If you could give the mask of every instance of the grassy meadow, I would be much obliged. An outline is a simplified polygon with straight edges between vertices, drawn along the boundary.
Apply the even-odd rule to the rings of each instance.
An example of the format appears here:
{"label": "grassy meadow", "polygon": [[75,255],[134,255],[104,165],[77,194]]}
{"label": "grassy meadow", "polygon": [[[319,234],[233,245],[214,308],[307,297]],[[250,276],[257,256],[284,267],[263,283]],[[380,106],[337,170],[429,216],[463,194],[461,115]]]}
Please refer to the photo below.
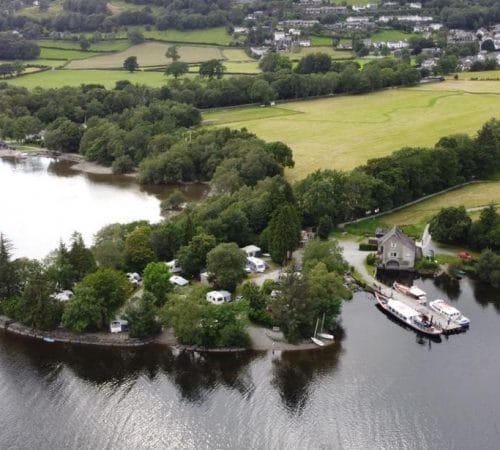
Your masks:
{"label": "grassy meadow", "polygon": [[263,108],[242,108],[238,110],[209,112],[203,115],[207,124],[219,126],[227,124],[234,128],[245,128],[268,141],[282,140],[293,148],[296,165],[288,174],[291,179],[301,179],[314,170],[325,168],[350,169],[362,164],[369,159],[387,155],[405,146],[432,146],[440,137],[459,132],[473,134],[491,117],[500,117],[500,82],[461,81],[457,83],[448,82],[407,89],[391,89],[376,93],[357,96],[344,96],[314,100],[283,103],[277,107]]}
{"label": "grassy meadow", "polygon": [[496,205],[500,205],[500,181],[491,181],[472,184],[440,195],[421,202],[394,213],[384,216],[381,220],[390,225],[400,225],[425,224],[444,207],[464,205],[467,208],[474,208],[487,206],[492,203]]}

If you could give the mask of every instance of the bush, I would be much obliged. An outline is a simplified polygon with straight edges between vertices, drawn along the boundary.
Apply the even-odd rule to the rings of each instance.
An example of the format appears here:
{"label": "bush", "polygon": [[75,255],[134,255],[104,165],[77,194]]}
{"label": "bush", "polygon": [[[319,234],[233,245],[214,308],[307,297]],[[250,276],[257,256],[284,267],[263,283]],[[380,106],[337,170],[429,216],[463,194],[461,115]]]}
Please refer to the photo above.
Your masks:
{"label": "bush", "polygon": [[378,247],[377,245],[365,243],[360,243],[359,246],[359,250],[362,251],[377,251]]}
{"label": "bush", "polygon": [[274,324],[274,322],[270,313],[265,310],[261,309],[251,309],[248,315],[250,321],[256,324],[261,325],[268,328],[272,328]]}
{"label": "bush", "polygon": [[372,253],[371,253],[366,256],[366,263],[370,266],[374,266],[376,262],[376,254]]}
{"label": "bush", "polygon": [[134,164],[131,158],[128,155],[124,155],[119,157],[113,162],[112,166],[112,170],[114,174],[122,174],[131,172],[134,168]]}

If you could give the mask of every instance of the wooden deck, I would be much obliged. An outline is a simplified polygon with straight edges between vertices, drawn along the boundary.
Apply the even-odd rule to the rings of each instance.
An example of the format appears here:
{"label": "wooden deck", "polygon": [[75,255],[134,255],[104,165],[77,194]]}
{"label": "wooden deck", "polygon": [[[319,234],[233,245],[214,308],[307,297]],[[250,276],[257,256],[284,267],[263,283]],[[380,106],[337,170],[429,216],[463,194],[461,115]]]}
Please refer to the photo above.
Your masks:
{"label": "wooden deck", "polygon": [[388,297],[392,298],[401,302],[417,311],[426,315],[430,318],[432,318],[432,324],[443,330],[442,334],[446,335],[464,332],[466,329],[452,321],[449,321],[444,317],[426,305],[421,303],[412,297],[407,296],[380,282],[373,283],[371,287],[376,291]]}

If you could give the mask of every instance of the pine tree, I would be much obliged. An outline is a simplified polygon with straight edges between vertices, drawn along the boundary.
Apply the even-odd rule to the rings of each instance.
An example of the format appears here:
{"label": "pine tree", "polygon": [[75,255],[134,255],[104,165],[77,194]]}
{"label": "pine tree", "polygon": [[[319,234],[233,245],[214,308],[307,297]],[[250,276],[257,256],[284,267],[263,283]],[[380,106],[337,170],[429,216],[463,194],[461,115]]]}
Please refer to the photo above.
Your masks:
{"label": "pine tree", "polygon": [[298,214],[293,205],[286,203],[277,209],[273,215],[269,225],[269,235],[270,239],[269,246],[269,250],[274,263],[282,264],[291,257],[291,252],[297,248],[300,242],[300,235],[301,225]]}
{"label": "pine tree", "polygon": [[18,294],[19,281],[15,266],[11,258],[11,245],[7,238],[2,234],[0,234],[0,300],[4,300],[12,297]]}

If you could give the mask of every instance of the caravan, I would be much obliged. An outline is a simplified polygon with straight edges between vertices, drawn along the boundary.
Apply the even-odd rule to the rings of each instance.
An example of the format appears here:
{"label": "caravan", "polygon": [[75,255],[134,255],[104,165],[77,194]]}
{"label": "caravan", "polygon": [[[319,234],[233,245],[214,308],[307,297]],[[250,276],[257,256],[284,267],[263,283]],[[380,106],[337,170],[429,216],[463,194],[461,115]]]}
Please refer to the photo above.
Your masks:
{"label": "caravan", "polygon": [[219,290],[221,291],[211,291],[206,294],[206,300],[211,303],[216,305],[220,305],[231,301],[231,293],[227,291],[223,290]]}
{"label": "caravan", "polygon": [[264,261],[259,258],[253,257],[247,257],[247,265],[250,269],[253,272],[264,273],[266,269],[266,265]]}

